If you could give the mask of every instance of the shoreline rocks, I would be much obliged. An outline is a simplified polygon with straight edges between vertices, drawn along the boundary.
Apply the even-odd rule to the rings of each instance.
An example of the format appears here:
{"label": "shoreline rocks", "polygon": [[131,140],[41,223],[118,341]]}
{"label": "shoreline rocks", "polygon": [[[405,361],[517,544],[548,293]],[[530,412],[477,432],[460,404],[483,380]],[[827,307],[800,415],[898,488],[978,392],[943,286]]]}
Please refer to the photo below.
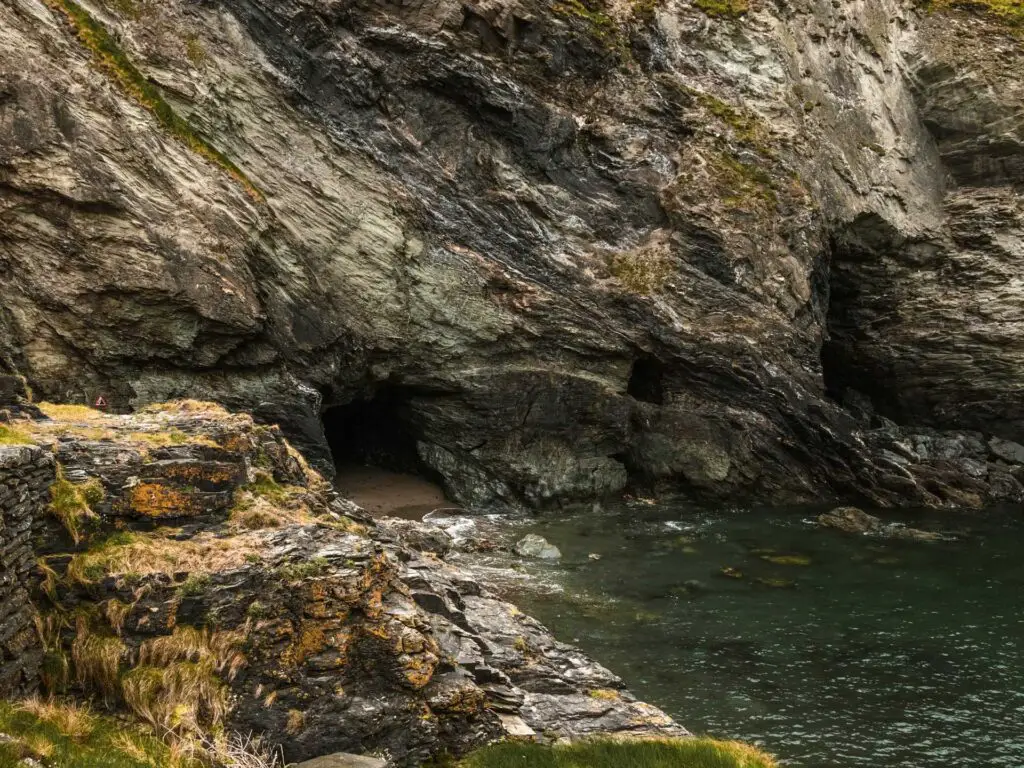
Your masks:
{"label": "shoreline rocks", "polygon": [[[543,626],[491,592],[485,583],[446,559],[452,540],[436,526],[404,520],[373,521],[306,466],[276,430],[210,404],[179,402],[128,417],[47,406],[51,419],[19,422],[18,427],[52,449],[74,489],[102,487],[82,513],[92,521],[77,544],[49,515],[45,520],[47,545],[39,554],[52,573],[33,595],[48,631],[44,669],[66,671],[48,682],[52,688],[107,701],[161,728],[213,728],[262,733],[294,761],[340,752],[386,751],[395,766],[413,766],[444,753],[457,755],[506,735],[569,739],[599,733],[686,735],[686,731],[658,709],[633,698],[619,678],[571,646],[558,642]],[[177,682],[201,674],[187,687]],[[184,722],[174,713],[193,712]]]}

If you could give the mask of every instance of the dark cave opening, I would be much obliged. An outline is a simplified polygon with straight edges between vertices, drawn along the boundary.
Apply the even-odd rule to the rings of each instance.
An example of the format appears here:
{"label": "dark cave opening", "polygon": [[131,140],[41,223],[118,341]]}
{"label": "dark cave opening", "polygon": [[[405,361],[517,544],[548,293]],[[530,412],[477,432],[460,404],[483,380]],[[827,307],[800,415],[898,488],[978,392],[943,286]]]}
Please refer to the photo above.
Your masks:
{"label": "dark cave opening", "polygon": [[638,400],[659,405],[664,404],[664,382],[665,366],[659,361],[650,357],[643,357],[636,360],[633,364],[627,386],[627,394]]}
{"label": "dark cave opening", "polygon": [[902,424],[907,422],[908,410],[904,394],[905,387],[885,339],[888,327],[899,320],[898,294],[891,287],[890,262],[899,254],[895,235],[888,223],[874,215],[860,217],[832,238],[828,263],[826,334],[820,351],[821,368],[826,396],[840,404],[864,425],[878,425],[880,415]]}
{"label": "dark cave opening", "polygon": [[322,415],[323,429],[336,467],[351,466],[371,466],[396,472],[421,475],[426,474],[417,451],[418,434],[411,418],[407,395],[400,388],[386,387],[366,398],[357,399],[345,404],[327,408]]}

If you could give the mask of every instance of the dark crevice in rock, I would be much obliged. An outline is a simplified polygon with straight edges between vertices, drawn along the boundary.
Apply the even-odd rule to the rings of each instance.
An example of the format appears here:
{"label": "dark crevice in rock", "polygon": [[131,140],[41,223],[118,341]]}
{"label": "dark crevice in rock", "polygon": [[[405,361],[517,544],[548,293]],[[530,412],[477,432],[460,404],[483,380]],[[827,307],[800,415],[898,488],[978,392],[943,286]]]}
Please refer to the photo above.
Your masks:
{"label": "dark crevice in rock", "polygon": [[827,334],[821,348],[821,363],[826,395],[854,411],[875,411],[897,422],[903,422],[902,389],[896,378],[898,373],[876,356],[872,337],[876,335],[880,325],[894,316],[895,307],[889,305],[893,295],[884,290],[884,267],[878,266],[896,250],[891,229],[879,217],[862,217],[833,239],[828,293]]}
{"label": "dark crevice in rock", "polygon": [[663,381],[665,370],[664,365],[658,360],[648,357],[644,357],[636,360],[633,365],[627,387],[627,394],[638,400],[662,406],[664,402],[664,386]]}

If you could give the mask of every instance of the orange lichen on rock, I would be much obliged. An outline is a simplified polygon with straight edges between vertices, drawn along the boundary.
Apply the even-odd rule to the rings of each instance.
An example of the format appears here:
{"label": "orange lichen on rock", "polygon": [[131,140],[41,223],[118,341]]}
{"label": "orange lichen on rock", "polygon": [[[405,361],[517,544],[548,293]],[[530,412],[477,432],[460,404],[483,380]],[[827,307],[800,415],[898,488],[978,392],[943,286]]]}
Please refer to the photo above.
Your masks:
{"label": "orange lichen on rock", "polygon": [[174,487],[157,483],[139,483],[130,492],[128,498],[128,505],[131,511],[144,517],[157,518],[183,517],[196,515],[203,511],[194,494],[190,494]]}

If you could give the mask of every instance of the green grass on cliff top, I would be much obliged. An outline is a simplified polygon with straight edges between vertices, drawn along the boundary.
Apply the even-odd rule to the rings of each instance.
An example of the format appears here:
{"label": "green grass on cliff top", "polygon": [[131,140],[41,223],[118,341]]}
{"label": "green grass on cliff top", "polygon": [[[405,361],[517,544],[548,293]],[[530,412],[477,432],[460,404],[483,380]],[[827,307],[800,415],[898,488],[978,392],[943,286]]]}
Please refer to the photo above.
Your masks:
{"label": "green grass on cliff top", "polygon": [[1015,28],[1024,28],[1024,3],[1019,0],[923,0],[922,4],[928,11],[941,11],[955,9],[980,13]]}
{"label": "green grass on cliff top", "polygon": [[159,740],[140,729],[97,714],[82,706],[70,703],[31,700],[18,704],[0,700],[0,731],[12,740],[0,743],[0,768],[24,768],[23,758],[32,758],[51,768],[202,768],[197,761],[177,754]]}
{"label": "green grass on cliff top", "polygon": [[550,747],[530,743],[504,742],[483,748],[458,763],[459,768],[776,768],[777,764],[772,757],[747,744],[694,738],[689,739],[641,740],[622,741],[607,739],[597,739]]}

